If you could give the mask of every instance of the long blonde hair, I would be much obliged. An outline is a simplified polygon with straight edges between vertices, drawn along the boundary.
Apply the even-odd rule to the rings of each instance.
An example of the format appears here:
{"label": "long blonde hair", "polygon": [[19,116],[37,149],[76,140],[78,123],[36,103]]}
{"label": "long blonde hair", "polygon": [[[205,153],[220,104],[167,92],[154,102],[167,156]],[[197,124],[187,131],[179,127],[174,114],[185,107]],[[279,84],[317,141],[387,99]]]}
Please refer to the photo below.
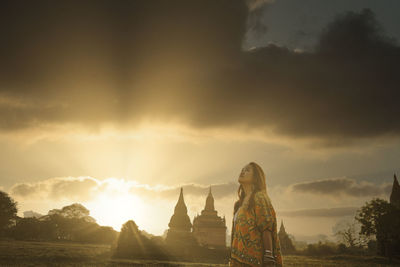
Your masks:
{"label": "long blonde hair", "polygon": [[[251,165],[253,169],[253,189],[250,197],[249,200],[248,210],[252,209],[254,206],[254,194],[260,191],[265,191],[266,194],[266,178],[264,172],[259,164],[258,164],[254,162],[250,162],[249,165]],[[245,196],[245,194],[243,186],[242,187],[241,183],[238,189],[238,195],[239,199],[235,202],[234,207],[234,215],[236,212],[242,204]]]}

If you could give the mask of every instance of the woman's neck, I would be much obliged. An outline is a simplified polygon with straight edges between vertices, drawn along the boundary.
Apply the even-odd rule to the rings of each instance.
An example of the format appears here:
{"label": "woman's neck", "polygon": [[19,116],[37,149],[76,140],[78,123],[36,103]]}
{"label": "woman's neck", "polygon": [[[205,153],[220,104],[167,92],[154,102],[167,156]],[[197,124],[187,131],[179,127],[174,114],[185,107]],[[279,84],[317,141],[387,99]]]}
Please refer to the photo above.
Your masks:
{"label": "woman's neck", "polygon": [[243,190],[244,188],[245,196],[249,196],[251,194],[252,190],[252,184],[242,184]]}

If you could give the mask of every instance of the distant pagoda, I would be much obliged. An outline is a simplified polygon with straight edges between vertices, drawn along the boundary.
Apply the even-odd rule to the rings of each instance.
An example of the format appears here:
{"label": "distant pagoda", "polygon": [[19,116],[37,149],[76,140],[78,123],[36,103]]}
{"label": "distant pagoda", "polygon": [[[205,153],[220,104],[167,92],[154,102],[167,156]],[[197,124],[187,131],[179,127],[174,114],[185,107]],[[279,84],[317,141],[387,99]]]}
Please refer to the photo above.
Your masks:
{"label": "distant pagoda", "polygon": [[289,236],[286,232],[283,222],[283,220],[282,219],[280,229],[278,233],[278,237],[280,242],[281,249],[283,253],[291,253],[295,251],[295,247],[292,242],[292,241]]}
{"label": "distant pagoda", "polygon": [[390,197],[390,203],[395,206],[400,208],[400,186],[398,181],[396,175],[394,175],[394,178],[392,190]]}
{"label": "distant pagoda", "polygon": [[195,216],[193,223],[193,234],[199,244],[206,247],[213,248],[219,248],[226,247],[226,224],[225,217],[223,218],[219,217],[214,207],[214,199],[211,191],[211,187],[210,185],[209,193],[207,197],[205,207],[202,211],[200,215]]}
{"label": "distant pagoda", "polygon": [[174,210],[174,214],[172,216],[168,225],[169,227],[166,238],[167,243],[172,246],[184,246],[196,244],[191,232],[192,226],[190,219],[187,213],[187,208],[183,196],[183,188],[181,188],[179,198]]}

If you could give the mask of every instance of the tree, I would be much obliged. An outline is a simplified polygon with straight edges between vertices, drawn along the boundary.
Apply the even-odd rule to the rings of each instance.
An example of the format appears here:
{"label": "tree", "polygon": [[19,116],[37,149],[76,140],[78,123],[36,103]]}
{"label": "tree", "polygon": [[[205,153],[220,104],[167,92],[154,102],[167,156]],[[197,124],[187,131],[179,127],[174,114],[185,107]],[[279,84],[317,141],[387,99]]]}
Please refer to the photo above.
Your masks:
{"label": "tree", "polygon": [[[49,211],[47,215],[40,217],[39,221],[42,226],[48,226],[49,231],[41,231],[40,236],[39,234],[40,239],[49,240],[66,240],[80,242],[100,243],[109,244],[113,243],[116,240],[118,232],[109,227],[103,227],[97,224],[93,217],[89,216],[90,212],[86,207],[78,203],[75,203],[59,209],[53,209]],[[39,228],[43,230],[43,227]]]}
{"label": "tree", "polygon": [[347,222],[344,228],[338,230],[334,233],[337,238],[341,241],[348,247],[352,248],[356,247],[356,242],[357,244],[356,238],[356,234],[355,225],[352,223]]}
{"label": "tree", "polygon": [[387,201],[382,199],[376,198],[367,203],[359,210],[358,210],[355,218],[361,225],[361,229],[360,233],[367,236],[375,235],[376,236],[380,234],[378,232],[379,228],[379,223],[380,219],[383,215],[388,213],[390,209],[390,205]]}
{"label": "tree", "polygon": [[86,229],[91,228],[86,224],[90,224],[93,226],[97,226],[96,221],[93,217],[89,216],[90,212],[86,207],[79,203],[75,203],[64,207],[60,209],[53,209],[49,211],[47,215],[42,217],[42,220],[52,221],[51,222],[56,225],[56,232],[57,239],[68,240],[72,240],[81,239],[83,233]]}
{"label": "tree", "polygon": [[112,227],[106,226],[100,226],[93,232],[95,233],[91,234],[91,241],[97,243],[109,244],[113,244],[116,240],[118,235],[118,232],[113,229]]}
{"label": "tree", "polygon": [[16,239],[23,240],[35,240],[40,239],[40,235],[41,231],[40,226],[40,221],[36,218],[30,217],[32,218],[22,218],[17,222],[15,227],[14,230],[14,236]]}
{"label": "tree", "polygon": [[14,201],[6,192],[0,191],[0,235],[3,235],[9,228],[11,226],[17,215],[17,202]]}
{"label": "tree", "polygon": [[64,207],[61,209],[52,209],[47,215],[37,218],[33,217],[23,218],[19,218],[10,232],[16,239],[23,240],[65,240],[78,242],[93,243],[112,244],[116,241],[118,234],[112,227],[102,226],[98,225],[93,218],[89,216],[89,210],[82,205],[77,203]]}
{"label": "tree", "polygon": [[355,219],[361,223],[361,227],[360,234],[367,236],[367,237],[374,236],[376,237],[377,243],[378,254],[384,256],[390,256],[392,250],[394,246],[399,246],[395,244],[397,240],[400,224],[399,219],[395,216],[399,216],[399,211],[392,205],[386,201],[381,199],[376,198],[365,204],[357,213]]}
{"label": "tree", "polygon": [[89,217],[90,212],[88,209],[81,204],[77,203],[76,203],[66,206],[65,206],[61,209],[54,209],[49,211],[47,215],[59,215],[65,218],[76,219],[83,219],[88,222],[96,222],[94,218],[90,216]]}
{"label": "tree", "polygon": [[145,242],[145,238],[139,230],[137,225],[133,220],[129,220],[122,226],[117,245],[117,254],[120,256],[130,255],[134,257],[142,256],[145,253],[143,243]]}
{"label": "tree", "polygon": [[333,228],[333,232],[335,236],[336,236],[338,240],[348,247],[352,249],[358,248],[367,247],[370,238],[364,235],[361,235],[360,232],[361,225],[356,221],[352,221],[352,222],[346,220],[342,220],[337,223]]}
{"label": "tree", "polygon": [[120,258],[153,259],[168,259],[168,254],[164,247],[163,241],[158,239],[150,239],[145,236],[133,220],[129,220],[122,226],[121,231],[118,238],[116,250],[114,256]]}

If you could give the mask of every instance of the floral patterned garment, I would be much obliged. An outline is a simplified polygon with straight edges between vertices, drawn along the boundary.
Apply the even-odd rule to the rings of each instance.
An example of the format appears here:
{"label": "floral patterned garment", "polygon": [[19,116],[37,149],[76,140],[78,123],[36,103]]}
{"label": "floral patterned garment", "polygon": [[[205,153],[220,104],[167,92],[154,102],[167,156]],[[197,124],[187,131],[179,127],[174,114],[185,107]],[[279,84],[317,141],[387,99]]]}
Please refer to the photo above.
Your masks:
{"label": "floral patterned garment", "polygon": [[[254,194],[255,207],[250,211],[247,210],[248,203],[244,204],[241,208],[238,209],[236,221],[232,220],[231,254],[231,258],[232,258],[255,267],[261,267],[264,248],[263,249],[262,232],[268,229],[272,234],[273,255],[274,255],[278,266],[283,266],[282,258],[279,240],[277,232],[277,224],[275,211],[267,194],[265,191],[260,191]],[[228,266],[233,266],[232,260]]]}

